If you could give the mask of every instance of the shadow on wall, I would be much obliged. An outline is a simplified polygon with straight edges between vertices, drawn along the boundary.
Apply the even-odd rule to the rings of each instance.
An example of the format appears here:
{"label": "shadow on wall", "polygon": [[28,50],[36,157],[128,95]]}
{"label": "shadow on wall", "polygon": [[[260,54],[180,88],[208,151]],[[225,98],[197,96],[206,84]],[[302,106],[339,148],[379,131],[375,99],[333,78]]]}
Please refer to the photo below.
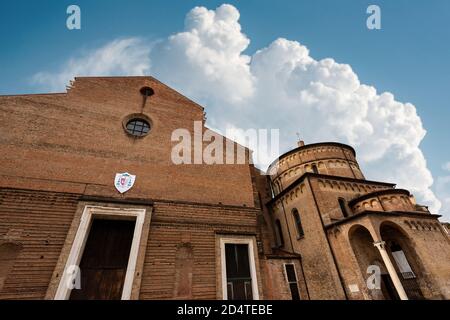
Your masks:
{"label": "shadow on wall", "polygon": [[2,291],[6,280],[11,271],[12,268],[16,260],[22,249],[22,245],[17,243],[9,242],[5,242],[0,244],[0,291]]}

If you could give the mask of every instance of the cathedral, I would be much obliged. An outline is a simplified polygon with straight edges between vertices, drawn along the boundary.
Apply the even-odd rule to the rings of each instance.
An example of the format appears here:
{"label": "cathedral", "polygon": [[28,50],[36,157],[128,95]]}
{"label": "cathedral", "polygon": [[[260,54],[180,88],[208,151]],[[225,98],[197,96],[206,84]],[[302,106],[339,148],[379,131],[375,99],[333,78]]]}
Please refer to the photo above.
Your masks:
{"label": "cathedral", "polygon": [[231,163],[174,163],[171,157],[174,147],[173,132],[181,128],[195,135],[193,123],[200,123],[201,131],[206,131],[204,108],[153,77],[78,77],[61,93],[0,96],[0,146],[1,150],[0,183],[0,299],[82,300],[93,299],[136,300],[162,299],[277,300],[389,300],[450,299],[450,232],[427,207],[419,204],[408,190],[400,189],[390,182],[367,180],[358,163],[356,151],[350,146],[335,142],[307,144],[299,140],[297,147],[281,155],[263,173],[252,164],[250,150],[220,135],[224,143],[233,146],[222,156],[234,158],[242,150],[246,161]]}

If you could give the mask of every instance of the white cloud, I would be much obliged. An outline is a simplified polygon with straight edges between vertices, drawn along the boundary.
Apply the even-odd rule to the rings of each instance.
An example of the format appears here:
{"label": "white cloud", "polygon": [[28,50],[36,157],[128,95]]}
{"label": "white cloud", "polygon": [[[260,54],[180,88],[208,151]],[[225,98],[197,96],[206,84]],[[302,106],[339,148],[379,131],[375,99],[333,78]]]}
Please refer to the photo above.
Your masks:
{"label": "white cloud", "polygon": [[151,45],[138,38],[126,38],[113,41],[104,46],[93,51],[89,51],[85,52],[78,57],[71,58],[57,73],[45,72],[41,72],[34,75],[32,80],[34,84],[42,88],[53,92],[64,90],[65,87],[74,76],[93,76],[101,75],[106,76],[121,75],[125,74],[130,75],[143,75],[148,74],[150,67],[150,59],[149,54],[151,49]]}
{"label": "white cloud", "polygon": [[[429,206],[436,213],[442,205],[431,190],[433,179],[419,145],[426,132],[413,104],[396,101],[392,93],[378,93],[375,87],[362,84],[349,65],[338,63],[332,59],[314,60],[306,47],[298,42],[280,38],[250,56],[242,54],[251,42],[241,29],[238,10],[230,5],[223,5],[214,10],[196,7],[187,14],[183,32],[177,33],[155,45],[151,51],[151,73],[164,82],[204,105],[207,111],[209,125],[223,131],[230,126],[245,128],[280,128],[283,152],[295,146],[296,132],[300,132],[307,143],[323,141],[338,141],[351,144],[356,148],[360,162],[368,179],[396,182],[401,187],[409,189],[417,195],[418,200]],[[81,59],[73,60],[62,72],[55,75],[43,74],[36,76],[40,83],[48,83],[51,88],[82,72],[99,75],[120,73],[131,74],[148,72],[150,64],[147,54],[150,45],[144,46],[141,40],[130,39],[128,44],[120,46],[116,41]],[[96,56],[104,57],[105,51],[110,52],[105,59],[96,62]],[[84,64],[98,65],[95,70],[82,66]],[[114,50],[105,49],[118,47],[119,56],[115,57]]]}
{"label": "white cloud", "polygon": [[250,57],[241,53],[249,44],[249,40],[241,31],[241,27],[238,22],[239,16],[237,9],[230,5],[223,5],[214,11],[201,7],[196,7],[187,14],[185,22],[185,31],[173,35],[160,45],[155,47],[152,56],[155,62],[151,72],[170,80],[171,85],[191,94],[205,102],[215,104],[219,102],[232,103],[240,102],[252,95],[254,88],[254,79],[250,72]]}

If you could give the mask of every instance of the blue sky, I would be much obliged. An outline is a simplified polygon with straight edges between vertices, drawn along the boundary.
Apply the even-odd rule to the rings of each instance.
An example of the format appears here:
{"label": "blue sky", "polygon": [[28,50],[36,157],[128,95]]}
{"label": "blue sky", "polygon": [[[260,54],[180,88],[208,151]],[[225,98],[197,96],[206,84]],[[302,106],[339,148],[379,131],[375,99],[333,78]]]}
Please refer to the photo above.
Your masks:
{"label": "blue sky", "polygon": [[[318,60],[332,56],[337,62],[351,65],[361,82],[376,87],[378,92],[388,91],[394,94],[396,100],[414,104],[428,134],[420,145],[434,178],[448,174],[442,167],[450,158],[448,118],[450,120],[450,1],[444,0],[412,1],[403,0],[389,1],[330,1],[319,0],[299,1],[246,0],[242,1],[227,1],[239,10],[242,29],[251,41],[245,53],[252,56],[256,50],[266,47],[275,39],[281,37],[291,40],[295,40],[308,47],[311,56]],[[103,45],[117,38],[140,37],[151,40],[166,39],[169,35],[182,31],[186,14],[196,5],[214,9],[225,2],[219,1],[96,0],[58,1],[51,0],[27,1],[2,1],[0,5],[0,37],[2,45],[0,52],[0,94],[31,93],[40,91],[31,80],[37,72],[58,70],[70,57]],[[70,31],[65,27],[66,9],[69,4],[78,4],[82,11],[82,30]],[[367,15],[365,11],[369,4],[379,4],[382,14],[382,29],[370,31],[365,26]]]}

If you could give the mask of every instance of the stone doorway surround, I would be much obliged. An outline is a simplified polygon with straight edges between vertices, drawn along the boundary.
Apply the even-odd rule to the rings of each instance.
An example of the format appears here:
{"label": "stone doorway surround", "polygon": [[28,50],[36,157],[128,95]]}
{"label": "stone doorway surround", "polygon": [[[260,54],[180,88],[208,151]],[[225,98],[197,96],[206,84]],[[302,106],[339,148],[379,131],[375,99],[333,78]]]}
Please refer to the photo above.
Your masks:
{"label": "stone doorway surround", "polygon": [[69,284],[73,275],[74,270],[73,266],[78,266],[81,260],[90,229],[93,219],[108,219],[131,220],[135,221],[135,226],[133,237],[121,299],[124,300],[135,300],[139,298],[139,292],[144,261],[153,207],[144,205],[137,205],[122,203],[94,202],[87,202],[81,201],[78,206],[59,258],[51,279],[46,295],[46,299],[64,300],[69,299],[71,290]]}

